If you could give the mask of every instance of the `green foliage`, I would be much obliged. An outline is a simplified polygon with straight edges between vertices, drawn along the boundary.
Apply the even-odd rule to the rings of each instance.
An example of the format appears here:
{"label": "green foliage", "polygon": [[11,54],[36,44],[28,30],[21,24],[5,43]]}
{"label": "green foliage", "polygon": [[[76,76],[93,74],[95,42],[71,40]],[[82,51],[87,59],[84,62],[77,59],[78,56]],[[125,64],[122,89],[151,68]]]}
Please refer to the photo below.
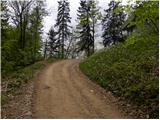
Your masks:
{"label": "green foliage", "polygon": [[[2,22],[2,45],[1,43],[2,51],[2,74],[6,74],[5,75],[17,70],[17,69],[22,68],[35,62],[42,59],[42,56],[40,52],[41,45],[42,41],[41,42],[42,26],[43,18],[46,14],[44,3],[43,1],[4,1],[1,3],[2,7],[1,9],[3,13],[2,16],[3,17]],[[8,19],[12,19],[9,22]],[[10,13],[10,16],[7,14]]]}
{"label": "green foliage", "polygon": [[137,25],[137,26],[143,24],[143,23],[147,23],[149,26],[154,28],[156,32],[157,31],[158,33],[158,24],[159,18],[158,20],[159,16],[159,8],[158,10],[159,6],[159,2],[157,1],[152,2],[154,1],[145,1],[144,3],[143,1],[141,5],[140,3],[135,12],[135,16],[137,17],[135,22],[133,23]]}
{"label": "green foliage", "polygon": [[159,76],[158,71],[158,35],[156,34],[151,34],[149,38],[137,37],[134,33],[133,36],[129,37],[126,43],[124,44],[120,44],[113,46],[95,54],[81,62],[80,67],[81,70],[93,80],[95,80],[103,87],[108,90],[111,90],[115,95],[119,96],[124,97],[129,100],[130,100],[138,105],[144,107],[144,106],[148,109],[151,118],[157,118],[158,116],[158,103],[159,99],[158,98],[159,94],[158,77]]}
{"label": "green foliage", "polygon": [[17,42],[18,41],[14,40],[10,39],[12,40],[8,40],[3,43],[3,45],[1,49],[2,51],[1,50],[2,56],[1,58],[2,62],[2,73],[10,72],[10,71],[14,70],[14,68],[16,65],[17,56],[16,55],[18,51],[16,48],[17,44]]}
{"label": "green foliage", "polygon": [[[153,31],[158,33],[159,29],[159,1],[136,1],[136,4],[133,4],[125,6],[125,10],[129,15],[129,17],[127,21],[128,21],[129,25],[130,26],[136,25],[137,29],[146,30],[144,31],[148,30],[146,28],[147,26],[148,28],[153,30]],[[141,28],[145,23],[145,28],[143,26],[143,29]]]}

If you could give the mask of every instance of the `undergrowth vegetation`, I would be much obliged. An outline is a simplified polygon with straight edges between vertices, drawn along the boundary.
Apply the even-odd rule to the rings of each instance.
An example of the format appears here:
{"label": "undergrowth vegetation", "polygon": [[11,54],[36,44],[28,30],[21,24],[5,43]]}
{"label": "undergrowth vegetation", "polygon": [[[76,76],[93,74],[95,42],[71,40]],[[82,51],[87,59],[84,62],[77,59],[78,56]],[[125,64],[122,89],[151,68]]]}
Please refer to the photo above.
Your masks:
{"label": "undergrowth vegetation", "polygon": [[159,12],[158,2],[147,1],[145,2],[136,2],[138,3],[134,10],[129,13],[133,17],[128,17],[127,23],[128,29],[131,30],[129,35],[125,39],[124,43],[118,43],[114,45],[110,45],[106,48],[96,53],[90,57],[82,61],[80,65],[80,69],[88,76],[93,80],[94,80],[107,90],[112,91],[115,95],[125,99],[129,102],[134,104],[138,106],[138,108],[144,111],[147,117],[148,114],[149,118],[158,118],[159,116],[159,57],[159,45],[158,47],[159,39],[159,23],[158,25],[159,17]]}
{"label": "undergrowth vegetation", "polygon": [[104,88],[113,92],[115,95],[123,97],[139,106],[141,106],[141,108],[146,108],[149,112],[150,117],[153,118],[157,118],[158,116],[158,112],[159,106],[158,108],[159,100],[159,82],[158,78],[159,74],[158,65],[158,55],[159,57],[158,50],[158,36],[152,34],[152,38],[145,39],[141,37],[137,37],[133,35],[129,37],[125,44],[120,44],[112,46],[101,51],[82,61],[80,65],[80,69],[88,76],[93,80],[94,80],[98,83]]}
{"label": "undergrowth vegetation", "polygon": [[9,100],[9,98],[15,94],[16,94],[16,91],[20,90],[22,86],[23,87],[27,83],[35,76],[37,72],[43,68],[49,63],[53,62],[57,59],[49,59],[45,61],[41,61],[29,66],[22,68],[19,69],[11,73],[10,71],[9,75],[7,74],[2,74],[2,90],[1,101],[2,105],[6,104]]}

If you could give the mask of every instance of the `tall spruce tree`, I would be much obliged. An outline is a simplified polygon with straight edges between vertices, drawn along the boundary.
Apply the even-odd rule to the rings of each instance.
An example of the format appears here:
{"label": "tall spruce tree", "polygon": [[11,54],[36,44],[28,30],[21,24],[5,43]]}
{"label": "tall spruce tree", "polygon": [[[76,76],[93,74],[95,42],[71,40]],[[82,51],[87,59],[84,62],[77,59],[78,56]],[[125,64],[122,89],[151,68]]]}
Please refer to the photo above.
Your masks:
{"label": "tall spruce tree", "polygon": [[49,51],[50,57],[54,57],[52,56],[56,57],[59,53],[58,47],[60,46],[59,40],[56,38],[57,32],[53,29],[55,28],[51,27],[48,34],[49,42]]}
{"label": "tall spruce tree", "polygon": [[70,27],[72,27],[68,24],[71,22],[71,18],[69,12],[70,12],[69,3],[67,0],[62,0],[58,1],[58,13],[55,26],[56,27],[58,28],[58,37],[60,44],[59,50],[61,51],[60,56],[62,58],[66,57],[65,56],[65,41],[67,41],[68,36],[69,38],[70,32]]}
{"label": "tall spruce tree", "polygon": [[77,29],[80,35],[79,37],[80,39],[77,44],[78,44],[79,48],[79,51],[85,51],[86,55],[89,56],[91,55],[91,48],[93,45],[93,38],[91,33],[90,20],[90,6],[88,5],[86,0],[81,0],[80,2],[80,6],[77,11],[78,11],[78,14],[77,14],[79,22],[77,26]]}
{"label": "tall spruce tree", "polygon": [[102,21],[102,27],[104,31],[102,35],[103,39],[103,43],[106,48],[107,45],[114,44],[117,42],[119,42],[123,41],[122,26],[124,24],[125,20],[125,16],[126,16],[123,11],[119,11],[117,10],[123,6],[120,6],[120,2],[117,2],[112,0],[109,4],[108,3],[109,8],[105,10],[105,14],[106,13]]}
{"label": "tall spruce tree", "polygon": [[94,0],[90,0],[86,1],[89,3],[87,3],[89,7],[90,5],[90,9],[89,13],[90,11],[89,16],[91,21],[90,22],[91,32],[93,39],[92,37],[93,41],[92,46],[92,50],[91,50],[93,54],[94,52],[94,50],[95,46],[94,48],[95,39],[95,35],[96,27],[99,19],[100,21],[101,17],[101,12],[99,11],[100,7],[98,5],[98,1]]}

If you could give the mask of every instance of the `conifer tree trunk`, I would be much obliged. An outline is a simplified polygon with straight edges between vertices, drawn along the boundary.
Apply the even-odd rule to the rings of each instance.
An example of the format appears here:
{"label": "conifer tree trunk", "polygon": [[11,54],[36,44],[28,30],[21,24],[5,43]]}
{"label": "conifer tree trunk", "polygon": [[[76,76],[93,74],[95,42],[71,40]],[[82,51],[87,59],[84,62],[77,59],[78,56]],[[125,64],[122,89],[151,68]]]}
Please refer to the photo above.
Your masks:
{"label": "conifer tree trunk", "polygon": [[92,49],[92,55],[94,52],[94,48],[95,36],[94,38],[95,34],[95,27],[94,29],[95,25],[94,18],[93,20],[93,29],[92,27],[93,31],[93,36],[92,40],[93,38]]}

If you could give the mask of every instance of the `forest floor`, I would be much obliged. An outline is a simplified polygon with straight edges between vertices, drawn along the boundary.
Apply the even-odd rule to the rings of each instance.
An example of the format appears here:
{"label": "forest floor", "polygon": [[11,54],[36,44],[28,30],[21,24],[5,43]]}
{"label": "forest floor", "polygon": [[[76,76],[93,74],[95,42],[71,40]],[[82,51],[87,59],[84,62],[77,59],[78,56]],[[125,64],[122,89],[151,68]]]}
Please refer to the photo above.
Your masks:
{"label": "forest floor", "polygon": [[[2,110],[2,118],[60,118],[116,118],[135,118],[129,114],[133,112],[132,108],[128,110],[128,109],[122,105],[118,98],[114,97],[111,92],[108,92],[97,84],[87,78],[79,69],[79,60],[61,60],[48,65],[48,66],[39,72],[37,74],[26,86],[23,86],[16,96],[5,105]],[[126,112],[126,110],[129,111],[130,112]]]}
{"label": "forest floor", "polygon": [[8,103],[2,106],[1,110],[1,114],[2,114],[1,118],[6,119],[23,119],[23,118],[27,119],[31,119],[32,117],[32,98],[34,87],[33,81],[30,81],[28,84],[22,87],[21,86],[21,90],[16,92],[14,96],[10,96],[10,99]]}

